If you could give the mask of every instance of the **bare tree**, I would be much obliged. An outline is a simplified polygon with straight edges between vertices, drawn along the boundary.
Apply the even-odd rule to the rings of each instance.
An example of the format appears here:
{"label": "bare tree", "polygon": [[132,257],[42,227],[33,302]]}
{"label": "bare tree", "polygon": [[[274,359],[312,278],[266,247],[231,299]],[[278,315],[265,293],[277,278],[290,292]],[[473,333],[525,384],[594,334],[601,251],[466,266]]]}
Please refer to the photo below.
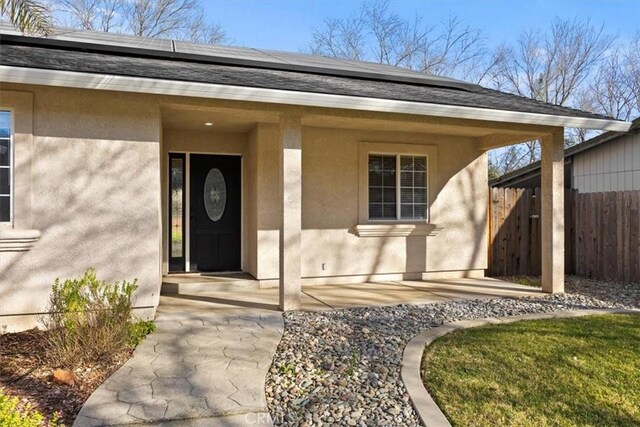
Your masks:
{"label": "bare tree", "polygon": [[121,18],[118,11],[122,4],[122,0],[58,0],[53,6],[68,15],[70,19],[64,24],[88,30],[109,32],[120,26],[117,20]]}
{"label": "bare tree", "polygon": [[634,114],[637,114],[637,93],[634,89],[633,80],[632,76],[634,64],[627,62],[623,54],[617,49],[603,62],[593,80],[589,83],[587,93],[581,95],[589,100],[591,105],[583,105],[590,111],[595,111],[608,116],[624,120],[630,120]]}
{"label": "bare tree", "polygon": [[640,115],[640,32],[638,32],[635,37],[630,43],[625,55],[625,61],[627,68],[627,75],[626,77],[628,86],[630,87],[634,97],[635,103],[635,114]]}
{"label": "bare tree", "polygon": [[516,47],[504,55],[504,60],[501,64],[500,72],[508,83],[511,91],[518,94],[558,105],[569,105],[579,90],[612,46],[614,39],[606,34],[603,26],[596,27],[587,19],[562,20],[557,19],[552,22],[549,32],[543,33],[536,29],[527,30],[519,39]]}
{"label": "bare tree", "polygon": [[224,42],[226,37],[221,25],[206,21],[201,0],[52,0],[53,5],[60,13],[63,24],[90,30],[125,33],[149,37],[160,37],[214,44]]}
{"label": "bare tree", "polygon": [[339,19],[327,19],[321,27],[313,30],[313,40],[308,50],[312,53],[332,57],[369,61],[403,67],[431,74],[455,77],[475,81],[481,81],[489,75],[489,70],[498,64],[489,55],[481,31],[465,25],[455,17],[450,17],[448,21],[434,25],[425,24],[422,16],[416,14],[412,20],[407,20],[390,11],[388,1],[380,0],[364,3],[358,12],[351,17]]}
{"label": "bare tree", "polygon": [[[594,99],[589,80],[595,75],[601,80],[601,84],[613,77],[610,70],[600,67],[614,42],[614,38],[606,34],[603,26],[595,26],[587,19],[577,19],[570,20],[554,19],[548,31],[542,32],[538,29],[529,29],[522,34],[514,47],[500,47],[498,55],[498,65],[491,77],[494,82],[499,83],[501,89],[534,99],[559,105],[598,111],[598,103],[607,104],[605,91],[600,92],[600,99]],[[505,173],[540,159],[540,148],[537,141],[531,141],[512,148],[498,150],[499,155],[493,159],[498,169]],[[583,141],[590,135],[589,131],[582,129],[568,129],[564,139],[566,147]]]}
{"label": "bare tree", "polygon": [[319,55],[356,60],[364,60],[367,55],[366,50],[365,36],[366,32],[366,16],[361,12],[357,15],[343,19],[326,19],[322,30],[314,29],[312,33],[313,41],[310,47],[311,53]]}
{"label": "bare tree", "polygon": [[535,157],[539,155],[540,145],[533,142],[529,142],[525,144],[518,144],[505,147],[498,150],[493,150],[489,152],[489,160],[490,180],[512,171],[524,167],[535,161]]}
{"label": "bare tree", "polygon": [[183,39],[199,43],[212,44],[221,44],[227,42],[227,37],[225,31],[219,23],[208,23],[205,18],[204,12],[202,10],[195,14],[189,25],[184,37],[176,37],[179,39]]}

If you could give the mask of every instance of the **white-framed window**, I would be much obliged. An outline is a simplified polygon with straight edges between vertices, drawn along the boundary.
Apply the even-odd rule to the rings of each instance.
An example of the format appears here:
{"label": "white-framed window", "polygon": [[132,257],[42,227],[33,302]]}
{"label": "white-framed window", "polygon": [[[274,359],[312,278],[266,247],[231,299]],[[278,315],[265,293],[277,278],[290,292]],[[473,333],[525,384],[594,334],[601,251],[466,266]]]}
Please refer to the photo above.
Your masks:
{"label": "white-framed window", "polygon": [[368,158],[368,219],[374,221],[378,220],[387,221],[405,220],[414,221],[428,220],[428,160],[426,155],[369,153]]}
{"label": "white-framed window", "polygon": [[12,208],[13,202],[12,198],[13,156],[13,149],[12,145],[13,141],[12,122],[12,118],[11,111],[5,110],[0,110],[0,223],[11,223],[12,219]]}

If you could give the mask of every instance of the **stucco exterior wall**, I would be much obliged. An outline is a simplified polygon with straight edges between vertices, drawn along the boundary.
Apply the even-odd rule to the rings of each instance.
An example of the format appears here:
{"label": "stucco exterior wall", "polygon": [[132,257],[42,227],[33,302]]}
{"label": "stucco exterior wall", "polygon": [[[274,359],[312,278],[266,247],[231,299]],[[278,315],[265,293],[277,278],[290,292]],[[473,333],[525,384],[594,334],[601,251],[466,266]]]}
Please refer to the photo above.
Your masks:
{"label": "stucco exterior wall", "polygon": [[[99,278],[110,281],[138,279],[139,285],[135,302],[138,314],[144,317],[151,315],[158,301],[160,277],[160,211],[159,148],[160,134],[159,107],[152,97],[115,93],[39,87],[13,87],[3,84],[0,95],[0,106],[6,108],[7,97],[15,88],[32,95],[32,140],[30,165],[22,162],[28,155],[19,153],[26,146],[16,147],[16,203],[31,202],[30,219],[16,211],[15,227],[0,228],[0,236],[8,235],[18,228],[38,230],[42,235],[29,251],[0,252],[0,331],[22,329],[38,325],[36,316],[28,315],[45,311],[50,288],[55,278],[79,277],[88,266],[96,268]],[[26,187],[17,180],[29,181],[28,192],[19,189]],[[23,114],[16,114],[16,123],[26,119]]]}
{"label": "stucco exterior wall", "polygon": [[[303,128],[302,217],[302,275],[306,283],[358,282],[364,280],[432,277],[481,276],[486,266],[486,242],[487,160],[472,138],[392,132],[372,132],[342,129],[316,128]],[[430,145],[437,149],[437,157],[430,166],[437,171],[430,182],[431,222],[436,228],[431,236],[389,237],[358,237],[353,231],[354,226],[363,222],[359,216],[358,195],[360,186],[367,186],[359,175],[358,160],[359,146],[362,141],[379,142],[389,145],[392,150],[394,144]],[[258,248],[256,277],[267,283],[278,278],[278,187],[277,126],[264,126],[259,130],[258,159]]]}
{"label": "stucco exterior wall", "polygon": [[[485,237],[486,161],[476,148],[474,140],[441,136],[312,128],[303,132],[303,277],[342,276],[371,276],[379,274],[396,274],[420,279],[423,272],[439,272],[443,275],[454,274],[473,274],[469,271],[486,268]],[[437,147],[437,156],[429,156],[429,167],[438,171],[429,175],[430,221],[437,229],[430,236],[400,237],[357,237],[351,229],[363,220],[358,214],[358,191],[360,186],[366,189],[366,181],[358,173],[358,150],[360,141],[381,142],[388,145],[399,144],[429,145]]]}
{"label": "stucco exterior wall", "polygon": [[578,189],[580,193],[597,192],[640,190],[640,134],[636,132],[624,135],[592,149],[574,155],[573,166],[572,188]]}

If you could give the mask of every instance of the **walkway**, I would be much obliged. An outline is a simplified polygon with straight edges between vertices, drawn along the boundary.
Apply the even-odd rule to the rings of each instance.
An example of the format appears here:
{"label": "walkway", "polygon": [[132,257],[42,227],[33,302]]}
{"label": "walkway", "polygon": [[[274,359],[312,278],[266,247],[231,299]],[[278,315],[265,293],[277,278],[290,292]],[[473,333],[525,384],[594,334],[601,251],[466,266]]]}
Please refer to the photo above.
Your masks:
{"label": "walkway", "polygon": [[[73,426],[119,425],[128,424],[179,426],[219,426],[272,425],[265,399],[264,382],[274,353],[283,332],[283,317],[277,310],[278,289],[258,289],[226,285],[211,291],[201,288],[180,288],[180,294],[162,295],[156,321],[158,329],[139,346],[130,360],[93,393],[80,412]],[[426,303],[474,299],[539,295],[540,290],[491,279],[459,279],[432,281],[404,281],[400,282],[310,286],[303,289],[303,310],[322,310],[344,307]]]}
{"label": "walkway", "polygon": [[[233,315],[224,316],[189,314],[183,313],[159,313],[157,320],[157,332],[149,336],[136,350],[133,357],[104,383],[86,402],[73,426],[87,426],[137,424],[196,426],[214,426],[271,425],[264,394],[264,380],[275,350],[283,332],[283,321],[280,313]],[[173,423],[169,420],[181,420]]]}

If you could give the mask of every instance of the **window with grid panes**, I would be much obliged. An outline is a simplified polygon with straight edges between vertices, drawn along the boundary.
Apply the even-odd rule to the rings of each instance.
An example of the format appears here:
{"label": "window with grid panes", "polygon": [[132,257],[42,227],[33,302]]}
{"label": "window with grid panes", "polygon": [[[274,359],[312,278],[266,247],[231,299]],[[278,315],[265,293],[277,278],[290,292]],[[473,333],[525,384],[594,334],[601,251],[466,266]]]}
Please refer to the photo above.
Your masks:
{"label": "window with grid panes", "polygon": [[369,158],[368,171],[368,204],[370,220],[420,220],[427,219],[427,156],[370,154]]}
{"label": "window with grid panes", "polygon": [[12,150],[11,111],[0,111],[0,223],[7,223],[11,221],[11,197],[12,159]]}

